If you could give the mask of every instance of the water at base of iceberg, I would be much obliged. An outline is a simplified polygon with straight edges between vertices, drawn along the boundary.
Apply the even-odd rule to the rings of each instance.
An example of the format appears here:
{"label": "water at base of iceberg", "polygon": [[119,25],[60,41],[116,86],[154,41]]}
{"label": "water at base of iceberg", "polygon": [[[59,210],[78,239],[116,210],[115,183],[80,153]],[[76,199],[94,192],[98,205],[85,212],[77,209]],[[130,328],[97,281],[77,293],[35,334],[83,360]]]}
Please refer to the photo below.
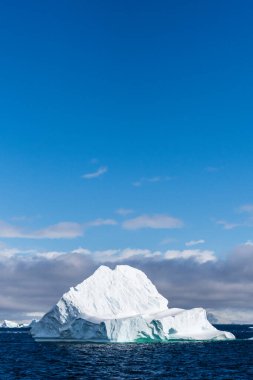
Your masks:
{"label": "water at base of iceberg", "polygon": [[181,341],[165,343],[147,344],[119,343],[115,344],[109,343],[105,344],[89,343],[82,344],[78,343],[73,344],[63,343],[38,343],[33,340],[29,330],[19,329],[0,329],[0,357],[2,358],[0,366],[0,379],[7,380],[52,380],[63,380],[72,379],[76,380],[95,379],[103,380],[114,379],[138,379],[142,380],[161,379],[174,379],[179,380],[190,379],[197,380],[201,379],[214,380],[246,380],[253,379],[253,340],[249,340],[253,335],[253,329],[243,325],[218,326],[219,329],[229,331],[236,336],[237,340],[210,341],[206,342]]}
{"label": "water at base of iceberg", "polygon": [[115,342],[107,340],[88,340],[76,339],[46,338],[42,338],[36,339],[36,342],[43,343],[43,342],[50,343],[55,343],[78,344],[114,344],[112,345],[121,344],[169,344],[179,342],[177,343],[184,342],[214,342],[227,340],[225,337],[223,338],[202,339],[190,338],[172,338],[165,340],[161,340],[157,339],[157,340],[149,338],[141,338],[134,340],[136,341],[128,342]]}

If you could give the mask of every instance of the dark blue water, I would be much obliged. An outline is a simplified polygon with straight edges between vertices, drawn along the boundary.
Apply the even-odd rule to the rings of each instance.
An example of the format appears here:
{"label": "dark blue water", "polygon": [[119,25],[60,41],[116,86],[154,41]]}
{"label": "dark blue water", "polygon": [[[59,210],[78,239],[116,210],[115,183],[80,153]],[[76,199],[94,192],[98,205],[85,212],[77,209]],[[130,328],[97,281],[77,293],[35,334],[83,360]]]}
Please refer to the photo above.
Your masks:
{"label": "dark blue water", "polygon": [[253,340],[248,340],[253,334],[253,330],[246,326],[240,326],[230,325],[222,328],[235,334],[238,340],[234,341],[206,342],[178,342],[150,344],[89,344],[35,343],[30,335],[29,331],[0,329],[0,380],[26,379],[33,380],[41,379],[45,380],[56,379],[62,380],[67,379],[155,379],[210,379],[215,380],[224,379],[228,380],[253,379]]}

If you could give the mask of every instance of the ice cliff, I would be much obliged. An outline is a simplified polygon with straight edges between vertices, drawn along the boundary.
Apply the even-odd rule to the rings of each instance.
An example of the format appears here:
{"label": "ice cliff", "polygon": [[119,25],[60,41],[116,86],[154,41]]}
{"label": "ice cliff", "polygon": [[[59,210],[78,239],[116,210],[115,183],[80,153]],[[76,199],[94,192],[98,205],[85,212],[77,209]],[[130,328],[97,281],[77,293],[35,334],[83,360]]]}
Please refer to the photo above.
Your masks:
{"label": "ice cliff", "polygon": [[221,339],[235,339],[231,333],[218,330],[208,322],[205,309],[197,308],[189,310],[168,308],[168,300],[158,293],[156,288],[143,272],[127,265],[119,265],[113,270],[106,266],[101,266],[88,278],[81,283],[64,294],[56,305],[36,323],[32,327],[31,331],[35,341],[81,341],[104,342],[136,342],[165,341],[183,339],[198,340]]}

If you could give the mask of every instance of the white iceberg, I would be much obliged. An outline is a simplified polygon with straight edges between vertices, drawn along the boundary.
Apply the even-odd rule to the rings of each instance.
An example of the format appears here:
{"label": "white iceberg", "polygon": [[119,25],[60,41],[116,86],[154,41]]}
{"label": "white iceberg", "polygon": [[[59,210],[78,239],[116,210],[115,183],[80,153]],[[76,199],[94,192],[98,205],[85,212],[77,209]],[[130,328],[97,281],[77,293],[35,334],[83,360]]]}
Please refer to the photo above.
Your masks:
{"label": "white iceberg", "polygon": [[37,324],[37,320],[33,320],[27,323],[12,321],[8,320],[4,320],[1,324],[0,322],[0,328],[31,328],[36,322]]}
{"label": "white iceberg", "polygon": [[119,265],[113,270],[106,266],[101,266],[88,278],[80,284],[66,292],[56,305],[36,323],[32,324],[31,333],[36,341],[78,341],[101,342],[155,342],[184,339],[188,340],[235,339],[234,335],[228,332],[218,330],[208,322],[205,309],[197,308],[189,310],[168,308],[168,300],[158,293],[156,288],[143,272],[127,265]]}
{"label": "white iceberg", "polygon": [[18,328],[20,327],[19,323],[15,322],[16,321],[4,320],[3,323],[0,324],[0,327],[3,328]]}

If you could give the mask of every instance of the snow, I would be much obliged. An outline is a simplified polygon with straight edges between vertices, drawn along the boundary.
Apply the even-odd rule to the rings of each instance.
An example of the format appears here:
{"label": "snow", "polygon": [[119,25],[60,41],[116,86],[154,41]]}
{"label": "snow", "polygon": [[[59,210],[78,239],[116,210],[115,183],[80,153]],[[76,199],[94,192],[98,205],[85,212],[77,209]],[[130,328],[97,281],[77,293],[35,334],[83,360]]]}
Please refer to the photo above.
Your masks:
{"label": "snow", "polygon": [[217,330],[208,322],[205,309],[199,308],[188,310],[172,308],[168,308],[168,300],[158,293],[156,288],[142,271],[126,265],[119,265],[113,270],[106,266],[101,266],[88,278],[81,283],[64,294],[57,304],[38,322],[33,324],[31,331],[34,338],[38,341],[48,340],[110,342],[167,341],[171,340],[184,339],[204,340],[208,339],[234,339],[233,334]]}

